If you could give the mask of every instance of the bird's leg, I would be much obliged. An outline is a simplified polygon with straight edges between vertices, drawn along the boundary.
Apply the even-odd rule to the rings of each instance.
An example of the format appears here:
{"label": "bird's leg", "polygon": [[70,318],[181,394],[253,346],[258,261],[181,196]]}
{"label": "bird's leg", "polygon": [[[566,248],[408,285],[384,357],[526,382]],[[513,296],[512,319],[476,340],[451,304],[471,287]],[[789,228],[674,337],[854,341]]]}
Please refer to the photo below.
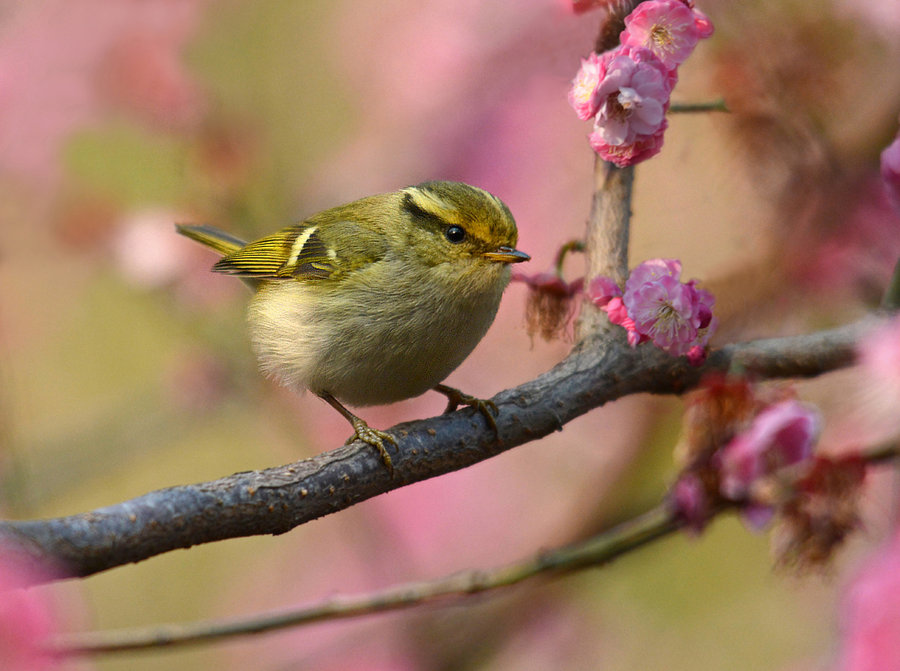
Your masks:
{"label": "bird's leg", "polygon": [[393,476],[393,466],[391,458],[385,446],[385,441],[397,447],[397,441],[393,436],[385,432],[369,427],[365,421],[350,411],[327,391],[316,394],[338,411],[354,428],[354,434],[347,440],[345,444],[351,443],[358,439],[376,448],[379,452],[384,463]]}
{"label": "bird's leg", "polygon": [[473,407],[484,416],[488,424],[496,434],[498,431],[495,416],[499,414],[497,406],[493,401],[481,399],[475,397],[464,393],[457,389],[443,384],[437,384],[433,390],[445,395],[448,399],[448,405],[443,414],[454,412],[459,405],[467,405]]}

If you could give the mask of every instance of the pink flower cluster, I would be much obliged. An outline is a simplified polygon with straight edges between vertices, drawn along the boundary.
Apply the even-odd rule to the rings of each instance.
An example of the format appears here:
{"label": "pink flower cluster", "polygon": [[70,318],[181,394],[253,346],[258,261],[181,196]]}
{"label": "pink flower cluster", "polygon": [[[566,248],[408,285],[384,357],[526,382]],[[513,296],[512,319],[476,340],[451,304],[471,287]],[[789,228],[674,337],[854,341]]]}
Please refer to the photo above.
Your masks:
{"label": "pink flower cluster", "polygon": [[744,518],[752,527],[761,528],[770,520],[775,511],[770,506],[752,502],[752,489],[755,483],[781,468],[800,463],[812,457],[814,443],[818,436],[820,424],[819,414],[814,409],[795,400],[786,400],[768,407],[761,411],[746,430],[736,436],[715,456],[720,475],[720,492],[726,499],[734,501],[749,500],[743,511]]}
{"label": "pink flower cluster", "polygon": [[688,56],[701,38],[709,37],[713,31],[712,24],[704,14],[693,8],[692,0],[644,0],[625,20],[626,29],[621,33],[619,46],[602,54],[593,53],[583,61],[569,92],[569,102],[581,120],[593,119],[594,128],[588,139],[592,147],[603,159],[622,167],[635,164],[653,156],[661,150],[671,92],[677,80],[677,68]]}
{"label": "pink flower cluster", "polygon": [[[820,503],[839,488],[832,482],[856,480],[840,477],[841,473],[857,472],[853,464],[829,463],[813,456],[813,447],[819,433],[821,420],[815,409],[792,398],[760,390],[743,378],[733,379],[711,375],[689,400],[683,437],[677,452],[683,467],[670,495],[673,508],[694,532],[702,530],[714,509],[723,504],[739,504],[743,518],[752,527],[758,529],[767,524],[778,511],[784,519],[806,519],[806,504],[816,499],[815,509],[820,513],[834,508]],[[774,489],[766,485],[770,478],[784,468],[804,464],[805,468],[795,480],[793,488]],[[794,533],[794,538],[812,539],[813,533]],[[816,528],[826,528],[828,520],[820,520]],[[796,546],[784,543],[785,555]],[[852,514],[842,516],[842,520],[855,519]],[[834,498],[849,499],[841,494],[835,494]]]}
{"label": "pink flower cluster", "polygon": [[607,313],[611,322],[626,328],[629,345],[633,347],[648,340],[674,356],[686,355],[693,365],[700,365],[706,358],[706,346],[718,323],[711,311],[716,299],[708,292],[696,287],[695,279],[685,283],[680,281],[681,263],[673,259],[653,259],[644,262],[632,270],[623,292],[611,278],[601,276],[594,279],[588,287],[588,295],[591,301]]}

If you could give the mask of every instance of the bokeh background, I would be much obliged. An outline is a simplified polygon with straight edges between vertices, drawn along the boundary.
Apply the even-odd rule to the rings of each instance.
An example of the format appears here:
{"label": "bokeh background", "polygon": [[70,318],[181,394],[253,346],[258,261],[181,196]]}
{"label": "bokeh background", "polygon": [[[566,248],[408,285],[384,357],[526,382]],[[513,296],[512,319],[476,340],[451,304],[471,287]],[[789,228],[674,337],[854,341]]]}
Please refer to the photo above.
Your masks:
{"label": "bokeh background", "polygon": [[[0,3],[0,506],[7,517],[22,519],[84,512],[160,488],[293,461],[340,444],[348,435],[345,421],[314,396],[297,397],[258,376],[242,326],[247,293],[239,282],[207,272],[215,256],[174,234],[174,222],[209,222],[250,239],[340,202],[434,178],[469,180],[504,198],[518,219],[521,249],[532,254],[531,272],[548,269],[560,244],[583,233],[593,185],[586,127],[565,103],[569,81],[594,42],[603,11],[575,15],[562,1],[282,0],[6,0]],[[690,102],[723,96],[733,112],[673,116],[662,155],[637,170],[631,261],[673,256],[718,296],[719,342],[806,331],[847,321],[875,305],[900,249],[900,224],[879,190],[877,155],[896,133],[900,99],[900,8],[894,0],[822,1],[709,0],[700,4],[718,29],[681,69],[675,101]],[[893,476],[879,471],[867,485],[865,527],[827,572],[799,577],[772,571],[766,535],[751,534],[735,519],[721,519],[699,538],[667,539],[604,568],[448,608],[428,608],[184,650],[124,656],[71,666],[106,670],[201,669],[827,669],[840,653],[842,591],[858,565],[888,534],[894,517]],[[180,551],[53,588],[84,602],[70,628],[110,628],[243,615],[519,559],[610,525],[657,503],[674,474],[671,454],[679,432],[683,400],[643,396],[620,400],[567,425],[564,431],[469,469],[382,496],[279,537],[241,539]],[[485,397],[544,372],[567,353],[571,339],[544,342],[525,333],[523,286],[511,286],[490,334],[448,383]],[[819,403],[827,416],[821,449],[840,452],[881,438],[896,429],[856,371],[800,385],[801,397]],[[432,395],[362,413],[377,427],[439,413],[443,396]],[[565,266],[570,279],[582,274],[575,256]]]}

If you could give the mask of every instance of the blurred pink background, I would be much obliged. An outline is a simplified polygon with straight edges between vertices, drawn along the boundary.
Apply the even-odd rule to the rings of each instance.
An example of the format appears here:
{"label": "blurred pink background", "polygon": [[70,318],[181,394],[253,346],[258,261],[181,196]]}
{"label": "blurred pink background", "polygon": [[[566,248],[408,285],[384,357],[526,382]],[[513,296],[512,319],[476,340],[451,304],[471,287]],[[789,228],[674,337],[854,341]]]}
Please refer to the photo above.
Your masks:
{"label": "blurred pink background", "polygon": [[[488,189],[510,204],[533,273],[549,268],[560,244],[583,234],[591,197],[593,156],[565,95],[581,57],[591,49],[602,13],[572,14],[560,0],[528,2],[155,0],[0,1],[0,507],[20,519],[82,512],[164,487],[292,461],[337,446],[349,435],[346,423],[320,400],[279,389],[257,374],[244,329],[245,288],[237,281],[207,272],[215,257],[174,233],[174,222],[209,222],[250,239],[329,206],[433,178],[460,179]],[[718,30],[681,68],[676,103],[725,97],[732,114],[672,115],[663,154],[637,169],[631,258],[676,257],[718,297],[719,342],[806,331],[851,319],[874,305],[900,249],[900,226],[878,185],[878,153],[896,134],[900,95],[900,9],[885,0],[822,3],[700,2]],[[751,535],[734,519],[719,520],[701,539],[667,539],[605,568],[448,608],[426,608],[187,650],[104,659],[97,669],[633,669],[827,669],[838,656],[840,586],[893,522],[890,475],[879,472],[868,487],[866,526],[825,578],[772,575],[765,536]],[[402,489],[280,536],[240,539],[173,553],[61,587],[82,594],[95,629],[248,614],[519,559],[624,519],[658,502],[674,473],[671,452],[679,431],[681,399],[636,396],[594,411],[559,433],[458,473]],[[512,285],[489,335],[447,382],[484,398],[531,378],[563,358],[572,343],[528,338],[523,325],[524,287]],[[800,385],[801,395],[826,411],[824,450],[847,450],[893,431],[855,370]],[[442,412],[444,397],[431,395],[360,413],[376,428]],[[582,274],[575,254],[565,267],[570,280]]]}

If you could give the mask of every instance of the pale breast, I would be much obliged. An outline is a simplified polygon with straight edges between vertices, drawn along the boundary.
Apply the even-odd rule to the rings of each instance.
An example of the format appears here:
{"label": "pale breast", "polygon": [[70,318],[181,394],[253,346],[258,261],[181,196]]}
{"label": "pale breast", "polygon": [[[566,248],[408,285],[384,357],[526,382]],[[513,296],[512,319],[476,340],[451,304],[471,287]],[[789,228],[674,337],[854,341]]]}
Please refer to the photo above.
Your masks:
{"label": "pale breast", "polygon": [[343,402],[358,406],[389,403],[419,395],[441,382],[471,353],[494,319],[507,278],[497,274],[497,280],[487,283],[483,291],[464,294],[450,290],[438,282],[392,276],[373,275],[373,279],[336,287],[331,283],[310,284],[290,280],[269,283],[261,288],[251,302],[248,314],[251,340],[262,370],[291,388],[330,393]]}

